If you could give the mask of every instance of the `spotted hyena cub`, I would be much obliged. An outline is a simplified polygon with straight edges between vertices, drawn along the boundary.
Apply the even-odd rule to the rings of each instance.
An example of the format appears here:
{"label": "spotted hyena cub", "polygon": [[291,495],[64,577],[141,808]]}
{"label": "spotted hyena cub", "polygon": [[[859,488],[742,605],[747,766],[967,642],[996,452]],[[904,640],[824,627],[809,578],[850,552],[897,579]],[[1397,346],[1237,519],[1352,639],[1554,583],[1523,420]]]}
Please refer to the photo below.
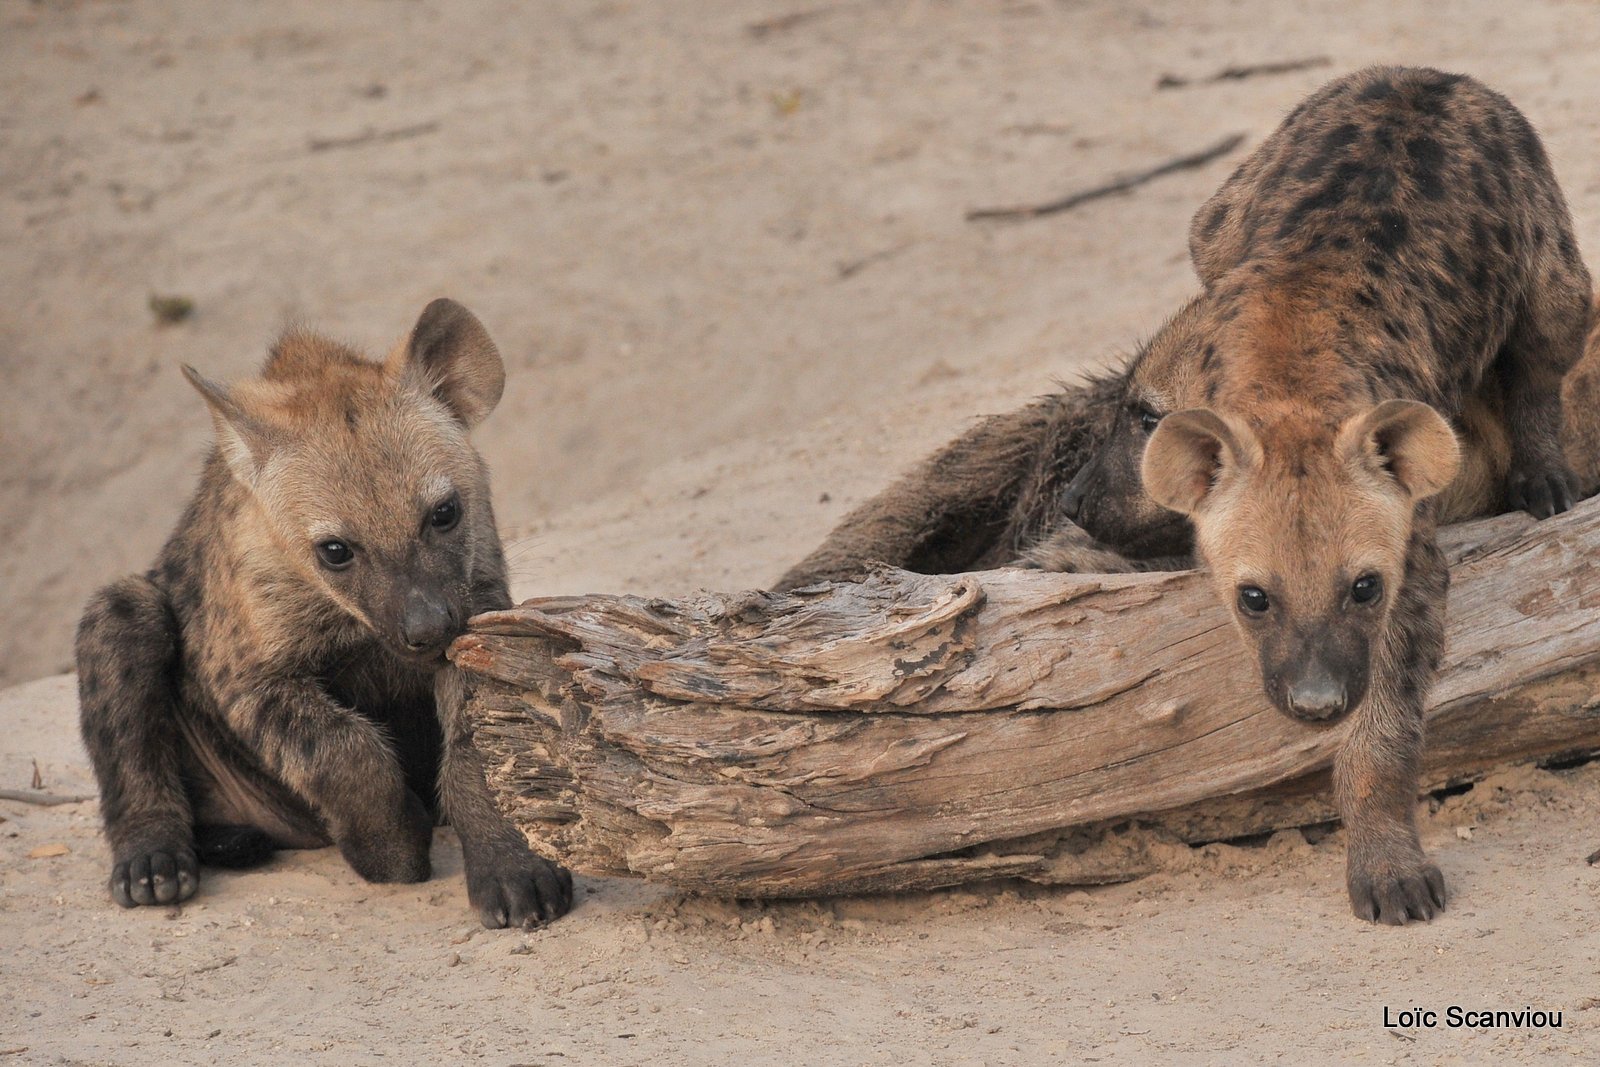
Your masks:
{"label": "spotted hyena cub", "polygon": [[1267,698],[1290,718],[1321,727],[1354,715],[1335,765],[1335,787],[1349,837],[1348,888],[1357,915],[1389,924],[1430,918],[1445,905],[1444,881],[1420,848],[1413,817],[1425,702],[1439,659],[1448,574],[1434,537],[1441,506],[1456,514],[1481,513],[1500,500],[1543,517],[1570,507],[1578,489],[1562,451],[1561,379],[1582,354],[1590,307],[1590,280],[1577,252],[1567,208],[1535,131],[1506,99],[1467,77],[1422,69],[1374,68],[1334,81],[1299,105],[1196,215],[1190,249],[1206,289],[1154,336],[1134,369],[1117,427],[1067,491],[1067,509],[1099,538],[1147,549],[1181,542],[1188,517],[1196,544],[1256,661]]}
{"label": "spotted hyena cub", "polygon": [[494,806],[460,712],[464,686],[443,652],[471,615],[511,604],[484,464],[467,435],[498,403],[505,379],[499,353],[476,317],[453,301],[437,300],[425,309],[407,340],[381,364],[315,335],[291,331],[274,346],[260,379],[226,387],[184,370],[211,410],[217,439],[192,502],[152,568],[102,589],[87,606],[77,637],[82,733],[99,781],[105,829],[112,851],[111,896],[123,906],[174,903],[196,893],[200,862],[241,868],[264,860],[273,849],[336,846],[358,874],[375,883],[427,880],[432,829],[442,812],[455,824],[462,842],[469,898],[488,927],[552,920],[570,907],[571,876],[534,855]]}

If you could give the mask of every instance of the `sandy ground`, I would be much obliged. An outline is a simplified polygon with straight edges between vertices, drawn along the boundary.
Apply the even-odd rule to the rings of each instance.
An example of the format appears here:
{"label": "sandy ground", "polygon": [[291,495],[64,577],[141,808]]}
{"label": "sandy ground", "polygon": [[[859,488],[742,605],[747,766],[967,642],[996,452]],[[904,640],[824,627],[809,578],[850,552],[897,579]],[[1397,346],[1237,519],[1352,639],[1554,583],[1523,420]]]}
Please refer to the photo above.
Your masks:
{"label": "sandy ground", "polygon": [[[1474,72],[1514,97],[1543,130],[1588,249],[1600,239],[1600,23],[1589,3],[1105,3],[349,3],[0,3],[0,494],[1,681],[43,679],[0,694],[0,784],[88,791],[68,669],[75,612],[93,587],[147,562],[174,520],[206,442],[205,413],[175,370],[184,361],[220,377],[248,374],[275,330],[295,318],[376,349],[402,334],[427,298],[448,293],[477,310],[501,344],[511,373],[506,400],[481,433],[522,594],[625,590],[656,594],[761,585],[808,549],[849,506],[977,413],[1002,409],[1128,347],[1194,286],[1183,243],[1188,216],[1228,171],[1224,162],[1053,218],[1009,226],[965,222],[968,207],[1046,199],[1243,132],[1253,141],[1328,74],[1378,60],[1430,63]],[[1292,833],[1258,849],[1208,848],[1173,873],[1094,893],[1001,886],[913,897],[761,906],[686,900],[637,885],[588,880],[572,916],[536,933],[481,932],[467,911],[454,838],[441,831],[434,881],[406,889],[365,886],[331,853],[293,854],[251,875],[208,874],[201,897],[180,912],[123,913],[108,902],[93,802],[45,808],[0,801],[0,1063],[574,1063],[1591,1062],[1600,1054],[1600,872],[1581,861],[1600,841],[1600,769],[1510,771],[1427,814],[1423,829],[1456,894],[1442,920],[1400,931],[1365,928],[1346,914],[1339,835],[1312,847]],[[1455,1005],[1562,1010],[1561,1030],[1387,1032],[1382,1011]],[[1158,78],[1311,55],[1331,57],[1324,70],[1158,91]],[[191,297],[193,319],[158,328],[145,304],[151,292]]]}

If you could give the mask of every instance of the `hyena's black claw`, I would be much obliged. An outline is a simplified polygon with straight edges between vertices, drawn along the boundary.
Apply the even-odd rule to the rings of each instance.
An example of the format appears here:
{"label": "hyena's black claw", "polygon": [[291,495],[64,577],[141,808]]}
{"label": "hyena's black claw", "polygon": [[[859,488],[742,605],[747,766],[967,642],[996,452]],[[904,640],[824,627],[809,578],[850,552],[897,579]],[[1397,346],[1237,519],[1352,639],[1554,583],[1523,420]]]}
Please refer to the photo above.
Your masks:
{"label": "hyena's black claw", "polygon": [[1578,498],[1576,477],[1565,471],[1512,472],[1507,481],[1507,499],[1513,509],[1525,511],[1541,520],[1571,510]]}

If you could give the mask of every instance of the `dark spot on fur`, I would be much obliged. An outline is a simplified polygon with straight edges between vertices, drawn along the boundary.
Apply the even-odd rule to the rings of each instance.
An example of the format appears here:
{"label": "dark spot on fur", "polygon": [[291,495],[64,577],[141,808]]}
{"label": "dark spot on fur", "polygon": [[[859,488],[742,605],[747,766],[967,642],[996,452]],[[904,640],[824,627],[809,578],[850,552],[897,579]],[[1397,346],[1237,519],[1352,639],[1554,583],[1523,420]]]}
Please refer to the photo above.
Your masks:
{"label": "dark spot on fur", "polygon": [[1541,167],[1547,166],[1547,159],[1538,135],[1524,115],[1516,111],[1512,111],[1512,119],[1516,140],[1525,157],[1536,166]]}
{"label": "dark spot on fur", "polygon": [[1453,277],[1460,278],[1464,272],[1464,265],[1454,247],[1447,245],[1443,247],[1442,256],[1444,265]]}
{"label": "dark spot on fur", "polygon": [[1474,268],[1468,283],[1473,290],[1481,296],[1486,294],[1489,287],[1489,274],[1488,265],[1480,256],[1476,261]]}
{"label": "dark spot on fur", "polygon": [[1365,287],[1355,292],[1354,297],[1355,301],[1363,307],[1372,308],[1376,307],[1378,302],[1376,291],[1370,287]]}
{"label": "dark spot on fur", "polygon": [[1332,237],[1331,243],[1334,248],[1340,250],[1348,250],[1352,245],[1351,238],[1343,234]]}
{"label": "dark spot on fur", "polygon": [[1412,167],[1411,173],[1419,194],[1430,201],[1443,199],[1445,192],[1441,171],[1444,165],[1444,151],[1439,142],[1431,137],[1422,136],[1410,139],[1406,142],[1406,151]]}
{"label": "dark spot on fur", "polygon": [[1366,272],[1374,277],[1381,279],[1386,277],[1388,273],[1387,267],[1382,261],[1372,258],[1368,258],[1363,263],[1363,268]]}
{"label": "dark spot on fur", "polygon": [[1214,236],[1228,216],[1229,210],[1229,204],[1223,203],[1213,210],[1202,229],[1203,236],[1208,239]]}
{"label": "dark spot on fur", "polygon": [[1414,102],[1417,112],[1434,117],[1441,117],[1447,114],[1447,102],[1457,84],[1463,76],[1436,72],[1433,75],[1418,81]]}
{"label": "dark spot on fur", "polygon": [[1387,79],[1380,79],[1367,86],[1357,97],[1361,101],[1375,101],[1388,100],[1396,95],[1396,90],[1392,82]]}
{"label": "dark spot on fur", "polygon": [[1281,240],[1293,234],[1300,226],[1311,212],[1333,206],[1337,201],[1329,197],[1328,190],[1325,188],[1303,197],[1295,204],[1285,216],[1276,236]]}
{"label": "dark spot on fur", "polygon": [[1393,197],[1398,185],[1398,180],[1393,170],[1386,167],[1374,167],[1368,171],[1362,196],[1367,203],[1377,205],[1388,203]]}
{"label": "dark spot on fur", "polygon": [[1576,247],[1570,232],[1563,232],[1558,239],[1558,249],[1565,263],[1570,267],[1576,268],[1581,265],[1579,259]]}
{"label": "dark spot on fur", "polygon": [[1409,338],[1409,331],[1402,321],[1386,317],[1382,320],[1381,328],[1391,339],[1402,343]]}
{"label": "dark spot on fur", "polygon": [[1214,344],[1208,344],[1203,348],[1200,364],[1201,372],[1208,373],[1214,369],[1216,361],[1216,348]]}
{"label": "dark spot on fur", "polygon": [[1490,239],[1488,228],[1483,216],[1475,215],[1470,224],[1472,243],[1473,247],[1481,253],[1488,246]]}
{"label": "dark spot on fur", "polygon": [[1496,176],[1501,183],[1503,189],[1506,185],[1505,175],[1511,164],[1510,154],[1497,129],[1491,138],[1481,146],[1485,156],[1495,170]]}
{"label": "dark spot on fur", "polygon": [[1405,216],[1395,211],[1385,211],[1380,213],[1374,226],[1368,233],[1368,239],[1376,251],[1381,255],[1390,256],[1407,241],[1409,226]]}
{"label": "dark spot on fur", "polygon": [[1337,156],[1357,140],[1361,131],[1355,123],[1344,123],[1331,130],[1324,136],[1320,150],[1316,155],[1304,162],[1296,172],[1296,176],[1302,180],[1309,180],[1320,176]]}

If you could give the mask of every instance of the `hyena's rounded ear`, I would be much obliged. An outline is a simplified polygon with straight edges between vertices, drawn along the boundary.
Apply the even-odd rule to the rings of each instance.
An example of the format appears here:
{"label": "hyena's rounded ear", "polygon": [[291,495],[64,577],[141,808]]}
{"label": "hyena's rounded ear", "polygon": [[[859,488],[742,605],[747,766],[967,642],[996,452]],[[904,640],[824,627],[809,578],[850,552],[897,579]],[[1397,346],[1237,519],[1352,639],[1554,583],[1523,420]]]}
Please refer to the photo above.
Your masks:
{"label": "hyena's rounded ear", "polygon": [[1224,469],[1245,467],[1259,460],[1259,444],[1250,428],[1234,420],[1228,420],[1208,409],[1190,409],[1169,414],[1160,421],[1145,448],[1141,466],[1141,477],[1146,490],[1159,505],[1186,515],[1192,515],[1200,509]]}
{"label": "hyena's rounded ear", "polygon": [[269,423],[258,416],[227,387],[203,376],[190,365],[184,364],[181,372],[206,402],[211,412],[219,448],[235,476],[246,484],[252,483],[274,448],[282,443],[282,435]]}
{"label": "hyena's rounded ear", "polygon": [[421,372],[433,394],[469,429],[488,416],[502,397],[505,379],[504,367],[498,350],[480,321],[462,305],[450,299],[435,299],[423,310],[405,346],[395,358],[416,368]]}
{"label": "hyena's rounded ear", "polygon": [[1428,404],[1407,400],[1390,400],[1348,420],[1340,430],[1336,446],[1346,460],[1389,475],[1416,501],[1439,494],[1451,484],[1459,470],[1462,457],[1458,439],[1446,420]]}

